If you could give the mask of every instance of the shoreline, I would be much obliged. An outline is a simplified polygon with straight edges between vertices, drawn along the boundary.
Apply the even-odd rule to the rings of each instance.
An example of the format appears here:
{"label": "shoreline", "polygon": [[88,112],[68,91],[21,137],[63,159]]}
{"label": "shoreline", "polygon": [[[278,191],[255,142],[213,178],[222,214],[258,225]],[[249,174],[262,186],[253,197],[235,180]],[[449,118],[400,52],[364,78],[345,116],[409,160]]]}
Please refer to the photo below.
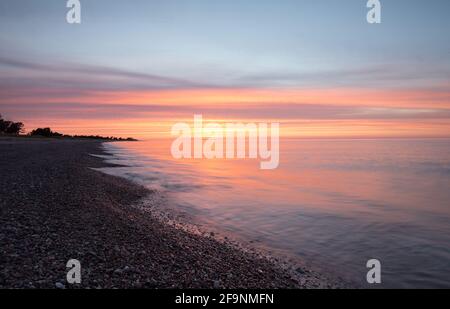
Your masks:
{"label": "shoreline", "polygon": [[[240,249],[209,236],[195,234],[163,222],[134,206],[143,199],[152,200],[156,193],[125,179],[105,174],[93,169],[116,166],[90,154],[103,155],[102,141],[9,139],[0,139],[0,149],[3,155],[0,159],[0,168],[3,176],[0,185],[0,239],[4,245],[0,257],[0,288],[171,288],[333,288],[338,286],[321,278],[314,276],[307,270],[302,270],[301,278],[294,278],[292,274],[266,257]],[[79,285],[67,285],[65,278],[68,259],[78,259],[81,263],[83,282]]]}

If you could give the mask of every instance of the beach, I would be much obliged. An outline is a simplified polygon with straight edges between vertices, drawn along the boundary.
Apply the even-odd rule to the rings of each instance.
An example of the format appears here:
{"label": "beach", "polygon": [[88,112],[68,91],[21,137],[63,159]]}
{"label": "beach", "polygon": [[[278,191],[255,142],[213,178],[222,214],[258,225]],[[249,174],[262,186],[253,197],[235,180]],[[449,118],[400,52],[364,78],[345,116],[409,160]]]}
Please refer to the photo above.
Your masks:
{"label": "beach", "polygon": [[[301,277],[295,277],[286,269],[264,256],[242,250],[210,236],[197,235],[164,223],[131,205],[144,198],[151,199],[154,192],[125,179],[101,173],[93,168],[114,167],[95,155],[103,155],[101,142],[70,139],[46,139],[0,138],[0,241],[2,245],[0,253],[0,288],[320,288],[330,288],[335,286],[306,269],[299,270]],[[66,264],[72,258],[81,262],[82,284],[69,285],[66,280]]]}

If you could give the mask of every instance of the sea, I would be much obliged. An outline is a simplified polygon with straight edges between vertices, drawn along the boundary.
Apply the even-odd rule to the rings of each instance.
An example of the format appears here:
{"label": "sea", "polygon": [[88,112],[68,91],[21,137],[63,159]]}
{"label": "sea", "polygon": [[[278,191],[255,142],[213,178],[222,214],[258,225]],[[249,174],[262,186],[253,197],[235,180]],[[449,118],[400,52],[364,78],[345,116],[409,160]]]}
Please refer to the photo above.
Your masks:
{"label": "sea", "polygon": [[[128,179],[157,191],[167,197],[167,209],[183,213],[225,235],[234,236],[256,246],[263,247],[280,256],[288,256],[324,273],[348,280],[358,286],[372,288],[450,288],[450,139],[288,139],[280,140],[280,163],[278,169],[261,171],[259,159],[176,159],[170,154],[171,139],[154,139],[135,142],[104,143],[108,161],[124,167],[102,168],[103,172]],[[371,284],[367,281],[368,261],[374,259],[380,262],[381,284]]]}

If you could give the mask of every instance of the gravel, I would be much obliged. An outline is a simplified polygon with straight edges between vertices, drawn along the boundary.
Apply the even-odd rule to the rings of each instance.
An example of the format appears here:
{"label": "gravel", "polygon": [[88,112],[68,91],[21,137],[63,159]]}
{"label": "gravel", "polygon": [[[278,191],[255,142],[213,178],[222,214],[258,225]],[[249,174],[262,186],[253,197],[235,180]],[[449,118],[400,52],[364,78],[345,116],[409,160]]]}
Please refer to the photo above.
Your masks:
{"label": "gravel", "polygon": [[[269,260],[224,244],[212,238],[193,234],[163,223],[129,205],[145,197],[152,198],[152,192],[121,178],[106,175],[90,168],[112,166],[89,154],[102,154],[99,141],[27,139],[0,139],[0,288],[239,288],[296,288],[322,286],[326,283],[306,278],[298,280]],[[66,280],[67,269],[65,264],[71,259],[78,259],[81,264],[82,284],[69,284]]]}

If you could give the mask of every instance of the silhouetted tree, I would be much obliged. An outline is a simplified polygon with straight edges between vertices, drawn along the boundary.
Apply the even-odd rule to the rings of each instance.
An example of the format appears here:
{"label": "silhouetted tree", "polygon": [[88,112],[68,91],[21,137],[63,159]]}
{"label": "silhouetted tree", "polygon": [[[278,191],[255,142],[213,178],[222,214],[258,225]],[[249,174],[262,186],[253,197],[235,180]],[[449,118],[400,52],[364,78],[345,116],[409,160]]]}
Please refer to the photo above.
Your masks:
{"label": "silhouetted tree", "polygon": [[6,133],[9,134],[15,134],[15,135],[19,134],[23,132],[24,124],[20,122],[11,122],[11,123],[7,129],[6,128]]}
{"label": "silhouetted tree", "polygon": [[20,122],[15,122],[4,120],[0,114],[0,133],[5,134],[15,134],[15,135],[19,134],[23,132],[24,124]]}
{"label": "silhouetted tree", "polygon": [[62,134],[57,132],[53,132],[50,128],[39,128],[34,130],[29,133],[30,136],[34,136],[51,137],[59,137],[63,136]]}
{"label": "silhouetted tree", "polygon": [[5,120],[1,119],[1,115],[0,118],[0,133],[6,133],[6,131],[10,124],[10,122]]}

